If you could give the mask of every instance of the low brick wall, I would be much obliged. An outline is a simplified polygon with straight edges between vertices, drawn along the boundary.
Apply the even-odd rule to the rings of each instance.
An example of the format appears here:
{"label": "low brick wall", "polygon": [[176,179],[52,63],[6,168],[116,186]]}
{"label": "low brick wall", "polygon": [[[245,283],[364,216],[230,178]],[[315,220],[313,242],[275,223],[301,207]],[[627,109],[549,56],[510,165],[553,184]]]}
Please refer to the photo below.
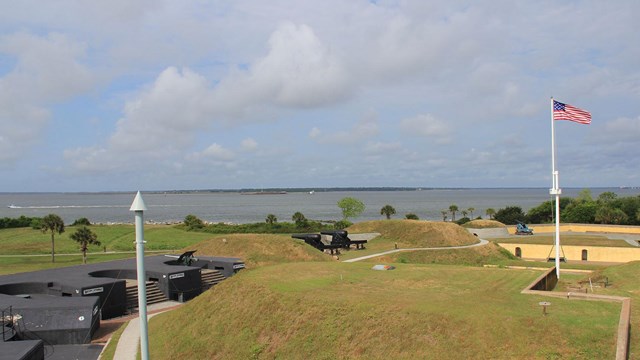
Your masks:
{"label": "low brick wall", "polygon": [[[586,251],[587,261],[604,262],[612,262],[623,263],[640,260],[640,247],[611,247],[580,245],[565,245],[561,244],[561,256],[564,256],[567,260],[576,261],[582,261],[583,251]],[[541,244],[511,243],[501,242],[499,245],[516,256],[516,248],[520,248],[520,257],[530,259],[545,259],[549,256],[555,258],[555,248],[552,252],[553,245]]]}
{"label": "low brick wall", "polygon": [[[631,302],[630,298],[617,296],[595,295],[596,294],[554,292],[550,291],[554,288],[557,283],[556,268],[554,267],[545,272],[535,280],[520,293],[527,294],[559,298],[588,300],[595,301],[600,301],[617,302],[621,303],[621,310],[619,318],[619,323],[617,331],[616,356],[616,360],[626,360],[628,356],[630,329],[630,312]],[[551,283],[554,286],[550,287]]]}
{"label": "low brick wall", "polygon": [[[560,232],[586,232],[607,233],[640,234],[640,226],[614,225],[589,224],[560,223]],[[551,233],[555,232],[555,224],[527,224],[528,227],[534,230],[534,233]],[[507,227],[509,234],[515,234],[516,229],[516,225],[508,225]]]}

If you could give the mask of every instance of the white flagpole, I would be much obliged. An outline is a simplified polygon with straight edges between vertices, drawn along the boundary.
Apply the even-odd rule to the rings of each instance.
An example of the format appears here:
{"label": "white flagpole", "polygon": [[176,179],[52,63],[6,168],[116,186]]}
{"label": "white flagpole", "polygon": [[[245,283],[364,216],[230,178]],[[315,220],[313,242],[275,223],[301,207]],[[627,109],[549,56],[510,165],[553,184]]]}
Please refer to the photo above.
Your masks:
{"label": "white flagpole", "polygon": [[559,215],[560,207],[559,200],[561,192],[559,185],[558,171],[556,170],[555,141],[555,130],[553,112],[554,101],[552,96],[551,98],[551,115],[552,145],[552,187],[550,190],[550,194],[555,196],[555,246],[556,254],[555,258],[556,274],[557,278],[560,279],[560,234],[559,230],[560,220],[560,213]]}

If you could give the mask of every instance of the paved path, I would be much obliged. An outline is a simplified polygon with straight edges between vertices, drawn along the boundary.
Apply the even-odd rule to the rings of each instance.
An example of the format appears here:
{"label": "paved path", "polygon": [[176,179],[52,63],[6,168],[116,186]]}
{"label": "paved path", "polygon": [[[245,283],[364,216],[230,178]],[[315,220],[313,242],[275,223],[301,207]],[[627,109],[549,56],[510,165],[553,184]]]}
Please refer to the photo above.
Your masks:
{"label": "paved path", "polygon": [[[135,360],[139,349],[140,337],[140,318],[137,317],[130,320],[127,326],[121,335],[116,348],[113,359],[116,360]],[[147,320],[150,320],[154,316],[159,313],[173,309],[182,304],[182,303],[172,301],[168,301],[158,304],[151,305],[147,307]]]}
{"label": "paved path", "polygon": [[348,263],[360,261],[385,255],[399,252],[404,251],[412,251],[435,250],[442,250],[461,249],[470,248],[487,245],[489,241],[480,238],[480,242],[475,244],[469,245],[458,246],[446,247],[441,247],[419,248],[410,248],[396,249],[380,253],[369,255],[347,260],[342,262]]}

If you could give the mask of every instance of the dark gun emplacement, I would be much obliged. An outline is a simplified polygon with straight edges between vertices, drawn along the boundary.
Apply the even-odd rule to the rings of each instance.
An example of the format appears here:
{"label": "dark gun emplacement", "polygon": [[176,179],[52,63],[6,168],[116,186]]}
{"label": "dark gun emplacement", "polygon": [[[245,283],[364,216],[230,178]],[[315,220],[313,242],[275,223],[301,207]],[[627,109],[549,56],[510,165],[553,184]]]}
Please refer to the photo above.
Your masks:
{"label": "dark gun emplacement", "polygon": [[368,240],[353,240],[349,239],[347,230],[335,230],[333,231],[324,231],[319,234],[293,234],[292,238],[302,239],[308,244],[322,251],[330,250],[331,254],[334,254],[334,249],[337,254],[340,248],[345,249],[349,249],[351,245],[355,245],[357,249],[364,249],[364,245]]}

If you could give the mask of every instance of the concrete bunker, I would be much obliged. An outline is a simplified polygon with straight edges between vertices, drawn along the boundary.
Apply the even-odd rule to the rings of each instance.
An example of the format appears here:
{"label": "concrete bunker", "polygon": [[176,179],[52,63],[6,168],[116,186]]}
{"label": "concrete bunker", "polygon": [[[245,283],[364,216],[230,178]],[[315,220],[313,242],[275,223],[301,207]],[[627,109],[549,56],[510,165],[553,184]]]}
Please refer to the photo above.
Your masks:
{"label": "concrete bunker", "polygon": [[[122,316],[137,311],[137,291],[136,258],[108,262],[0,276],[0,309],[12,314],[10,324],[3,320],[2,327],[5,338],[10,335],[10,341],[0,342],[0,353],[9,352],[23,348],[29,344],[39,354],[43,342],[49,344],[89,344],[95,332],[100,326],[100,320]],[[178,263],[165,255],[145,257],[145,283],[157,291],[147,291],[147,300],[151,296],[157,296],[160,301],[172,300],[182,302],[191,299],[245,267],[244,262],[237,258],[213,257],[193,258],[189,266]],[[167,255],[173,258],[180,258],[175,255]],[[38,340],[27,343],[28,340]]]}

